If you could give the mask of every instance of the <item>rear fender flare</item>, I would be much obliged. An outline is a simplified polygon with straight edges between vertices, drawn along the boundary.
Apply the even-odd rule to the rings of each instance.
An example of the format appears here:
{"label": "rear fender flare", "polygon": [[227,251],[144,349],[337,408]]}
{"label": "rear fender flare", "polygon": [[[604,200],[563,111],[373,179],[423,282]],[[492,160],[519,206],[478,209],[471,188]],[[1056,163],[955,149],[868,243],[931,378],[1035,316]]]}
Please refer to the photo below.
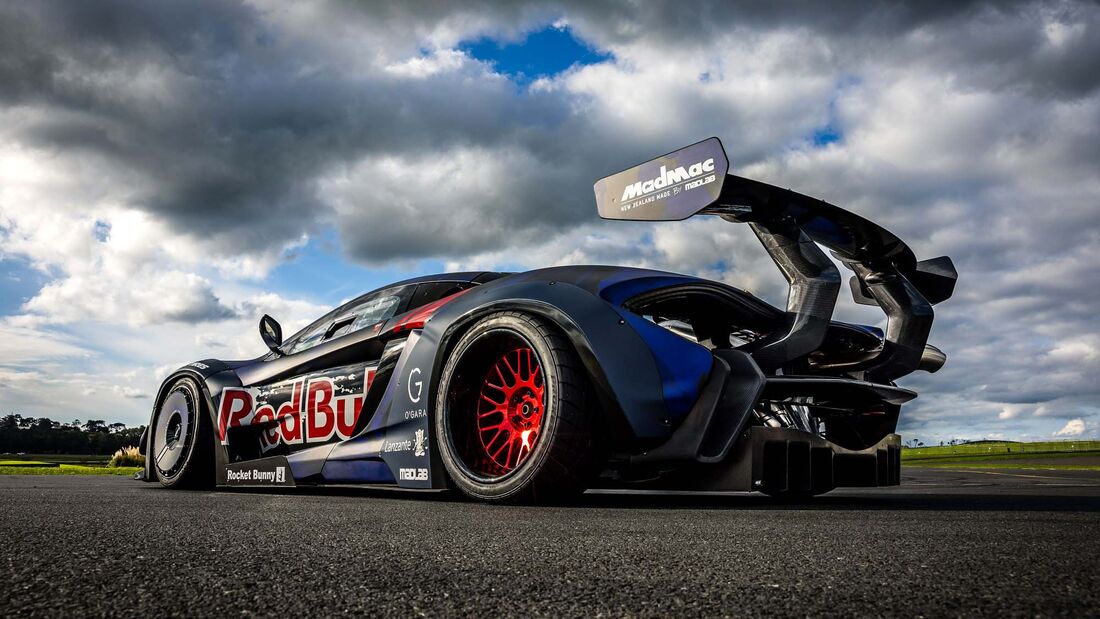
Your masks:
{"label": "rear fender flare", "polygon": [[[662,394],[660,376],[650,348],[609,303],[585,290],[566,282],[526,281],[507,286],[495,286],[465,295],[446,306],[425,325],[429,339],[438,342],[433,373],[437,378],[446,358],[461,335],[482,317],[499,311],[520,311],[545,319],[558,327],[574,347],[592,384],[604,421],[617,445],[630,451],[643,449],[666,440],[673,428]],[[597,330],[602,330],[602,341],[594,341],[592,334],[601,335]],[[609,367],[608,359],[613,359],[614,367]]]}

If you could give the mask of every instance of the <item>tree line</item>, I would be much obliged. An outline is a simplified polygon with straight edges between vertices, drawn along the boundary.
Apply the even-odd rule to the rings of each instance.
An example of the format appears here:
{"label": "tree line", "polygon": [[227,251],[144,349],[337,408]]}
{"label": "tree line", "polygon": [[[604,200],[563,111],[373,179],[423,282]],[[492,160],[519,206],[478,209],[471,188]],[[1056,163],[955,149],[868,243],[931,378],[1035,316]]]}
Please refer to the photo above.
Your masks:
{"label": "tree line", "polygon": [[78,419],[64,423],[45,418],[24,417],[18,414],[10,414],[0,418],[0,453],[69,454],[108,455],[125,446],[138,446],[145,426],[129,427],[121,423],[107,423],[102,420],[90,420],[83,422]]}

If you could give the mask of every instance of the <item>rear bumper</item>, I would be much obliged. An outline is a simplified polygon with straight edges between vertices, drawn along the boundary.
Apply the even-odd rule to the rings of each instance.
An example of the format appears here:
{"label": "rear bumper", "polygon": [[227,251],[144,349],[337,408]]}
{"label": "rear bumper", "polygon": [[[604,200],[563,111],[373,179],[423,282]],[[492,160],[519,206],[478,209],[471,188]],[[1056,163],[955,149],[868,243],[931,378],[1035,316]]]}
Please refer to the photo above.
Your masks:
{"label": "rear bumper", "polygon": [[[900,437],[893,433],[899,406],[917,396],[913,391],[890,385],[830,376],[765,376],[750,355],[736,350],[716,350],[714,368],[692,410],[666,443],[644,453],[631,456],[626,466],[608,478],[632,487],[697,490],[760,491],[773,494],[820,494],[838,487],[899,485],[900,479]],[[877,429],[884,438],[874,445],[858,451],[847,449],[810,430],[809,423],[752,425],[754,407],[763,406],[801,405],[825,410],[830,416],[843,415],[858,418],[867,412],[884,421]]]}
{"label": "rear bumper", "polygon": [[680,467],[657,478],[629,486],[652,489],[709,491],[759,491],[771,494],[819,494],[841,487],[897,486],[900,482],[900,435],[889,434],[872,447],[857,451],[846,449],[815,434],[794,429],[753,426],[745,429],[738,437],[727,458],[721,462],[712,464],[697,464]]}
{"label": "rear bumper", "polygon": [[840,487],[862,487],[895,486],[900,484],[901,450],[900,435],[889,434],[872,447],[857,451],[849,450],[830,442],[818,435],[797,430],[782,428],[751,427],[741,439],[744,449],[717,480],[740,489],[755,490],[771,493],[819,494]]}

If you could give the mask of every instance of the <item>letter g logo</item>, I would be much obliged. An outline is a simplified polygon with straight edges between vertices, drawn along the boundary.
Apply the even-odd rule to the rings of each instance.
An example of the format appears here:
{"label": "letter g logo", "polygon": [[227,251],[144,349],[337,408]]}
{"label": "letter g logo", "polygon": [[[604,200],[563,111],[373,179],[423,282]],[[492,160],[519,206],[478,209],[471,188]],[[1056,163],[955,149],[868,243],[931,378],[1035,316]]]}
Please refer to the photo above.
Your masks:
{"label": "letter g logo", "polygon": [[417,380],[421,374],[420,368],[413,368],[410,372],[407,387],[409,398],[412,403],[417,403],[421,400],[423,385],[421,380]]}

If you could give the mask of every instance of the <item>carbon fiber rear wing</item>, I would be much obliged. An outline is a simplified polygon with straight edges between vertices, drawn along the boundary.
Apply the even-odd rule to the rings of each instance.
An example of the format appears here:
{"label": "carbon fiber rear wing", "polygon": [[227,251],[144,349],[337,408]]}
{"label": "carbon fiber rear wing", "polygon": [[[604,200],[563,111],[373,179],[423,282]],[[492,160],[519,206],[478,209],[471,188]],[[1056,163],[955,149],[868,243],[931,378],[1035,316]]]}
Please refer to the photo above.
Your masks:
{"label": "carbon fiber rear wing", "polygon": [[877,382],[889,382],[920,368],[935,372],[944,363],[943,353],[926,344],[934,316],[932,305],[951,297],[958,274],[948,256],[918,261],[910,248],[895,235],[864,218],[829,203],[771,185],[728,174],[728,160],[718,138],[710,138],[597,181],[594,188],[600,216],[605,219],[647,221],[675,221],[699,214],[719,216],[728,221],[749,224],[790,284],[786,331],[754,343],[753,356],[766,373],[817,350],[824,340],[840,288],[839,272],[817,245],[828,247],[836,258],[856,273],[850,281],[853,296],[857,303],[879,305],[888,317],[884,349],[874,358],[834,369]]}

